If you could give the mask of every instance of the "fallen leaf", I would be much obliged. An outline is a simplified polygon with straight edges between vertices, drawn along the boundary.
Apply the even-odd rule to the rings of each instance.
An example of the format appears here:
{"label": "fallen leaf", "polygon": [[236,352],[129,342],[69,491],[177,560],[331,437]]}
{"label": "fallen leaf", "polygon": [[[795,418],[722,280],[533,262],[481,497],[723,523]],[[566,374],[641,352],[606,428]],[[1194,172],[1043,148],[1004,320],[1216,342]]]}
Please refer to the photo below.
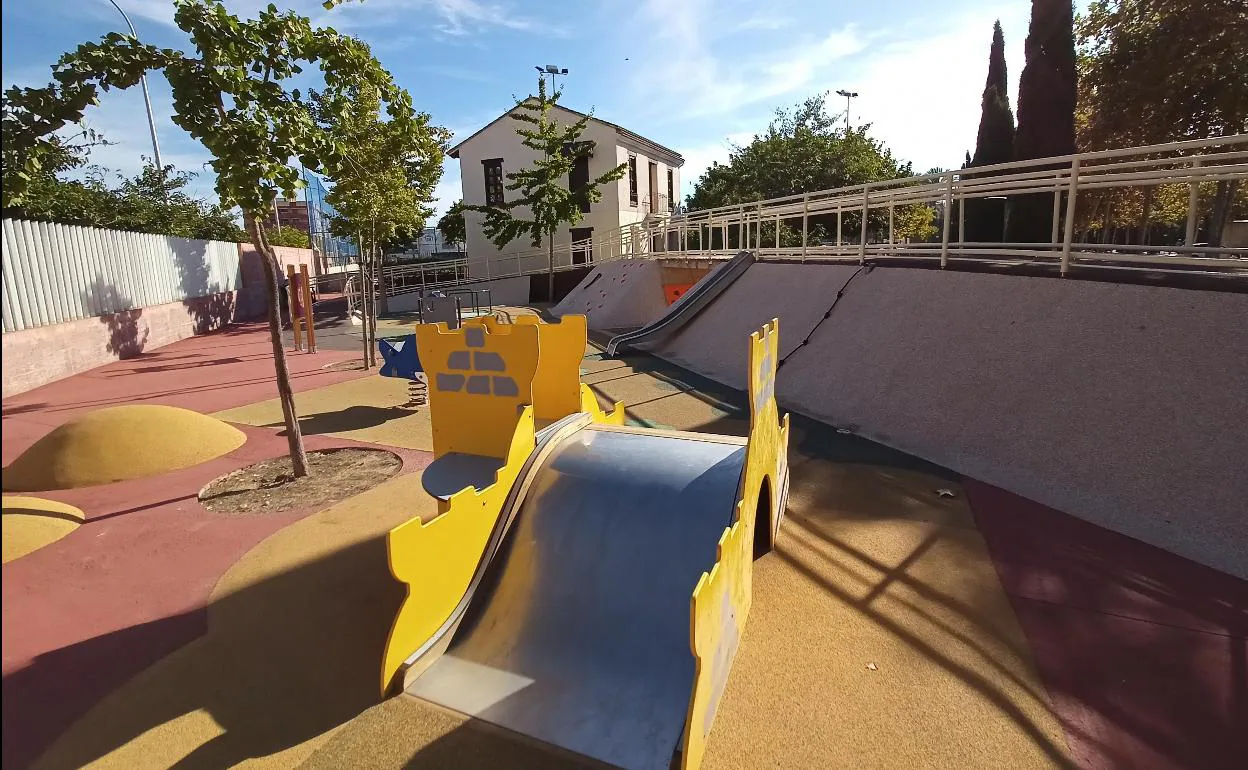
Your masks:
{"label": "fallen leaf", "polygon": [[956,493],[954,490],[946,488],[936,489],[937,496],[941,498],[956,498]]}
{"label": "fallen leaf", "polygon": [[867,664],[867,669],[873,671],[879,670],[876,664],[872,662],[871,662]]}

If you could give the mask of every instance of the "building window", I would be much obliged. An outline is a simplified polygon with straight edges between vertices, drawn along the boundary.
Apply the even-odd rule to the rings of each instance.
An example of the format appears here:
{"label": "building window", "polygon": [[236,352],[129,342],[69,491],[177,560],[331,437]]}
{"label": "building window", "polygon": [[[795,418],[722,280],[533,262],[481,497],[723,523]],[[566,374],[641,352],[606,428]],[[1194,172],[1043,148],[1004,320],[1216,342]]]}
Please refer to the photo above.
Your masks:
{"label": "building window", "polygon": [[483,160],[486,198],[486,206],[492,206],[504,204],[503,162],[502,158]]}
{"label": "building window", "polygon": [[674,210],[676,204],[674,192],[674,170],[669,167],[666,172],[667,178],[667,184],[668,210]]}
{"label": "building window", "polygon": [[592,261],[592,245],[593,227],[571,228],[570,232],[572,243],[572,264],[585,264]]}
{"label": "building window", "polygon": [[588,194],[589,182],[589,163],[593,148],[591,142],[580,142],[568,145],[564,149],[565,155],[573,156],[573,166],[569,174],[569,190],[578,201],[581,213],[590,213],[591,207]]}
{"label": "building window", "polygon": [[628,159],[628,169],[629,197],[630,205],[637,206],[638,202],[637,157],[633,154],[629,154]]}

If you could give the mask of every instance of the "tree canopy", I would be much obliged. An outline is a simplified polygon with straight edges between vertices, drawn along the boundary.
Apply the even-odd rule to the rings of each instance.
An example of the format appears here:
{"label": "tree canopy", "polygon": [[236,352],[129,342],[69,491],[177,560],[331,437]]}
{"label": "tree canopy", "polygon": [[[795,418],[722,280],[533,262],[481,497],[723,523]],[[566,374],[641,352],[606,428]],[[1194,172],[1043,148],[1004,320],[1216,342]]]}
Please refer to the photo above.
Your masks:
{"label": "tree canopy", "polygon": [[[1025,46],[1026,63],[1020,78],[1017,127],[1014,136],[1013,160],[1025,160],[1067,155],[1075,153],[1076,62],[1073,23],[1073,8],[1070,0],[1032,0],[1030,24]],[[1051,236],[1052,216],[1052,194],[1038,193],[1011,196],[1008,207],[1006,240],[1012,242],[1048,242]]]}
{"label": "tree canopy", "polygon": [[[1014,119],[1009,100],[1003,33],[999,21],[994,23],[988,71],[981,104],[981,114],[974,157],[968,155],[965,167],[982,166],[1006,163],[1013,159]],[[980,198],[965,201],[965,231],[960,240],[971,242],[1001,242],[1004,231],[1005,206],[1002,200]]]}
{"label": "tree canopy", "polygon": [[446,242],[451,243],[466,244],[466,225],[464,215],[465,206],[462,199],[452,203],[445,214],[439,219],[437,227]]}
{"label": "tree canopy", "polygon": [[451,134],[445,128],[431,125],[427,113],[415,114],[411,126],[383,118],[380,92],[375,88],[349,84],[314,94],[313,110],[317,120],[342,148],[342,161],[326,173],[333,186],[325,200],[338,211],[330,220],[331,231],[337,235],[351,238],[362,235],[377,246],[384,248],[420,233],[432,212],[433,192],[442,174],[442,162]]}
{"label": "tree canopy", "polygon": [[[82,179],[63,180],[50,173],[40,173],[31,179],[21,205],[4,209],[4,217],[134,232],[159,234],[204,240],[239,241],[245,238],[234,213],[216,204],[192,197],[184,190],[196,175],[177,171],[171,165],[159,170],[149,163],[134,178],[125,178],[96,167],[89,167]],[[59,163],[44,168],[45,172],[54,167],[72,170]]]}
{"label": "tree canopy", "polygon": [[[420,130],[408,93],[397,86],[363,42],[329,28],[315,27],[307,17],[269,5],[252,18],[244,20],[229,12],[219,0],[175,0],[174,24],[187,35],[195,53],[148,45],[131,36],[113,32],[64,55],[53,68],[53,83],[43,88],[9,88],[5,94],[2,125],[6,167],[12,163],[12,174],[6,173],[5,205],[21,205],[33,179],[58,155],[57,132],[82,120],[86,108],[97,103],[101,91],[134,87],[148,71],[160,70],[172,86],[175,123],[209,150],[220,205],[241,207],[246,229],[264,262],[270,336],[277,385],[295,477],[307,475],[307,464],[287,368],[279,314],[278,263],[261,224],[279,191],[292,200],[303,181],[291,158],[307,168],[334,176],[348,160],[341,136],[316,121],[309,93],[302,87],[305,65],[316,65],[327,92],[378,93],[395,132]],[[339,102],[337,119],[349,120],[348,105]],[[343,0],[325,0],[329,9]]]}
{"label": "tree canopy", "polygon": [[696,183],[688,201],[690,210],[706,209],[907,176],[912,173],[910,163],[900,163],[881,142],[869,136],[870,124],[863,125],[846,132],[839,113],[828,113],[826,93],[811,97],[787,109],[778,109],[766,130],[744,146],[732,146],[727,164],[714,163]]}
{"label": "tree canopy", "polygon": [[[1094,0],[1077,22],[1079,41],[1078,145],[1083,152],[1248,132],[1248,18],[1241,0],[1171,0],[1163,4],[1146,0]],[[1150,223],[1178,231],[1186,218],[1187,185],[1140,189],[1126,188],[1091,192],[1081,218],[1085,225],[1104,229],[1130,227],[1138,229],[1140,242],[1146,241]],[[1200,186],[1198,204],[1208,216],[1205,240],[1219,245],[1226,223],[1236,216],[1248,216],[1248,189],[1234,179]]]}
{"label": "tree canopy", "polygon": [[553,299],[553,262],[554,234],[562,224],[576,225],[584,218],[582,208],[601,200],[601,186],[623,178],[627,165],[621,164],[588,181],[578,189],[572,189],[569,180],[578,160],[592,158],[596,143],[580,139],[591,116],[585,115],[569,124],[562,124],[552,115],[563,92],[556,90],[548,95],[545,80],[539,75],[537,95],[530,95],[519,101],[508,117],[521,124],[516,130],[524,146],[534,151],[538,157],[531,166],[506,175],[509,182],[504,188],[520,194],[502,202],[483,206],[473,205],[465,208],[484,214],[483,232],[500,249],[517,239],[528,238],[535,247],[546,244],[548,249],[551,295]]}

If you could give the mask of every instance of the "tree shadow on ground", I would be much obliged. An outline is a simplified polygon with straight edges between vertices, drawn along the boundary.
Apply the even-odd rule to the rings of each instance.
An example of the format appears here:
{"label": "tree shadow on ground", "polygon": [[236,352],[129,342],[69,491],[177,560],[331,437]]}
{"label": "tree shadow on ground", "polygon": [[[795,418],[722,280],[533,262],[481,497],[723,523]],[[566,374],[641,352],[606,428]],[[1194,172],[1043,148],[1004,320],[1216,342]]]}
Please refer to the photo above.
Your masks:
{"label": "tree shadow on ground", "polygon": [[[288,749],[345,722],[379,701],[378,674],[384,643],[405,591],[389,574],[384,533],[347,546],[219,598],[207,609],[208,633],[175,652],[118,691],[118,704],[105,699],[92,710],[88,722],[72,728],[40,761],[37,767],[77,768],[105,756],[150,731],[198,711],[207,713],[222,732],[198,744],[191,740],[173,751],[195,747],[170,766],[187,770],[213,770]],[[97,671],[110,671],[129,647],[147,636],[168,633],[160,622],[84,642],[37,658],[26,677],[33,692],[59,681],[60,689],[42,689],[48,699],[67,693],[80,694],[81,682],[67,681],[59,672],[87,667]],[[9,702],[6,680],[6,734]]]}
{"label": "tree shadow on ground", "polygon": [[121,359],[133,358],[142,352],[149,335],[146,325],[140,326],[143,308],[136,308],[132,299],[124,294],[102,276],[97,275],[89,286],[81,293],[84,307],[101,310],[104,314],[97,316],[97,320],[108,328],[109,338],[106,343],[106,350]]}
{"label": "tree shadow on ground", "polygon": [[[314,435],[346,432],[376,427],[392,420],[410,416],[414,410],[410,408],[396,407],[379,407],[368,405],[353,405],[339,411],[302,415],[298,418],[303,435]],[[285,435],[284,421],[262,425],[267,428],[282,428],[278,435]]]}

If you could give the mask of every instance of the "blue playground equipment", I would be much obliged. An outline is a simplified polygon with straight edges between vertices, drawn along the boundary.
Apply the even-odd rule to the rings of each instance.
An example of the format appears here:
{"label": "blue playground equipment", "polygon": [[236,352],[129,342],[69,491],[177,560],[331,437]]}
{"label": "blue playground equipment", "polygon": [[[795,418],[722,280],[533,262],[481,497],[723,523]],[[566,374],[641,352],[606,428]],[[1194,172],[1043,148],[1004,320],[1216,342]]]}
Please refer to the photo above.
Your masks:
{"label": "blue playground equipment", "polygon": [[418,357],[415,334],[400,337],[378,339],[378,347],[383,359],[383,364],[379,372],[381,376],[406,379],[409,383],[409,401],[407,406],[417,406],[427,402],[427,384],[421,364]]}

